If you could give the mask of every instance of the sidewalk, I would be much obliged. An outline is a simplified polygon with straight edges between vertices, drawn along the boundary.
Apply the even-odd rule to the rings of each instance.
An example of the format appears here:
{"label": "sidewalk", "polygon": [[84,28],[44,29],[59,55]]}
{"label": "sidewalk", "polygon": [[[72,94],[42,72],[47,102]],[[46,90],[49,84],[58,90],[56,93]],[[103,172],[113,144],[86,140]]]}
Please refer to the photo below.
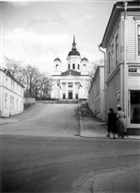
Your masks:
{"label": "sidewalk", "polygon": [[[93,117],[90,111],[87,106],[84,105],[84,104],[79,107],[80,124],[80,136],[83,137],[91,137],[102,138],[106,138],[107,132],[107,127],[106,122],[104,122],[96,118],[93,118]],[[140,140],[140,136],[128,135],[130,136],[125,136],[124,139],[135,139]],[[116,139],[114,140],[120,139],[116,134]],[[111,136],[112,138],[114,137],[112,136]]]}
{"label": "sidewalk", "polygon": [[35,104],[31,106],[31,107],[26,110],[25,110],[21,113],[10,117],[4,118],[0,118],[0,126],[6,124],[19,121],[30,118],[31,117],[33,117],[40,113],[47,108],[48,104],[36,103]]}

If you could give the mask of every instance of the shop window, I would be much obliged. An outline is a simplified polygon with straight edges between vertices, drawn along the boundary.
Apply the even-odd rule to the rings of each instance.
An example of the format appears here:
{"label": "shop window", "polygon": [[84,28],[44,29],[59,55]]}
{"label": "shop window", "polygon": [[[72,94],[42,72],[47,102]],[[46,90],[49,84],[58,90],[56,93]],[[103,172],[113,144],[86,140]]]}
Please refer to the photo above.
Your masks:
{"label": "shop window", "polygon": [[140,91],[130,91],[130,111],[131,111],[130,113],[131,123],[135,124],[139,124],[140,122]]}
{"label": "shop window", "polygon": [[140,57],[140,25],[138,25],[138,54]]}

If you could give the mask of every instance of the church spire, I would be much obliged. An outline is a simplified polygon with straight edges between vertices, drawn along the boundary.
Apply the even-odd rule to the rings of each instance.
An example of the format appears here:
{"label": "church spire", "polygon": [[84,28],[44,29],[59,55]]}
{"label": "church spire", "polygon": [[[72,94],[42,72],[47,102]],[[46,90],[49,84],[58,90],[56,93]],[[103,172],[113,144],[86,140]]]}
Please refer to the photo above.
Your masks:
{"label": "church spire", "polygon": [[75,40],[75,36],[74,34],[72,46],[72,50],[76,50],[76,45]]}

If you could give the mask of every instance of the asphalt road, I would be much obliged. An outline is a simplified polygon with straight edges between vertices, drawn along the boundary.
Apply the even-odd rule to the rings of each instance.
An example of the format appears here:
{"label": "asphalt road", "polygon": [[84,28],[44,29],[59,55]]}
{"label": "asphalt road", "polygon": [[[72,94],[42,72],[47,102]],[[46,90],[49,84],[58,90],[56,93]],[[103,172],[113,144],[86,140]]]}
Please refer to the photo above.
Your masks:
{"label": "asphalt road", "polygon": [[3,192],[28,192],[61,193],[71,193],[69,192],[86,193],[91,192],[95,178],[100,174],[104,174],[113,171],[128,169],[139,166],[140,161],[139,140],[123,140],[119,139],[117,140],[89,138],[81,138],[79,135],[79,121],[76,113],[78,106],[77,104],[53,104],[48,106],[41,114],[26,120],[5,125],[3,127],[1,139],[2,143],[1,150],[2,154],[1,158],[2,174],[2,182],[1,186]]}

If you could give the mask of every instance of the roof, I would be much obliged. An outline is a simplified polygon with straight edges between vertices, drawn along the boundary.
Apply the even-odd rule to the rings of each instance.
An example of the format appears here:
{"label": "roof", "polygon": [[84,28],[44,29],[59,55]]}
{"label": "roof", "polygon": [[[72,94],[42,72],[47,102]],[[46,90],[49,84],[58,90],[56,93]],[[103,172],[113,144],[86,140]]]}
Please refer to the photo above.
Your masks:
{"label": "roof", "polygon": [[[124,12],[124,2],[116,2],[118,3],[114,4],[109,20],[104,34],[102,41],[100,45],[102,48],[106,48],[112,34],[115,27],[116,23],[120,17],[121,13]],[[140,11],[140,2],[138,1],[128,1],[127,4],[128,2],[127,7],[127,11]]]}
{"label": "roof", "polygon": [[85,61],[84,60],[88,61],[88,59],[84,57],[84,58],[81,59],[81,61]]}
{"label": "roof", "polygon": [[68,75],[76,76],[80,76],[81,74],[81,73],[74,70],[68,70],[64,72],[60,75],[63,76],[70,76]]}
{"label": "roof", "polygon": [[75,55],[80,56],[80,55],[79,51],[75,50],[73,50],[69,52],[68,55],[69,56]]}
{"label": "roof", "polygon": [[74,56],[72,55],[76,56],[74,55],[80,56],[80,55],[79,51],[77,51],[75,39],[75,35],[73,38],[72,48],[70,52],[69,51],[68,56]]}
{"label": "roof", "polygon": [[25,88],[23,84],[22,84],[18,81],[16,79],[8,70],[2,67],[0,67],[1,72],[2,71],[6,74],[11,78],[18,84],[23,88]]}
{"label": "roof", "polygon": [[55,61],[60,61],[61,63],[61,61],[58,57],[53,60]]}

